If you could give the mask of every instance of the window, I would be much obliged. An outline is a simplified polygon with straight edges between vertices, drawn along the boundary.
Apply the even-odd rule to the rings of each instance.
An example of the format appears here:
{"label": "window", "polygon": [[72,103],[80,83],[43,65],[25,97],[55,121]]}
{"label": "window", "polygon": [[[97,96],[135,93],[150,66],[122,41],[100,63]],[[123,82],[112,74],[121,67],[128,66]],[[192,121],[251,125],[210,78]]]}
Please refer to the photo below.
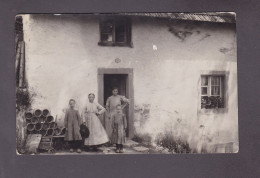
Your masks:
{"label": "window", "polygon": [[201,108],[207,109],[220,108],[224,108],[224,79],[225,79],[224,75],[202,75],[201,78]]}
{"label": "window", "polygon": [[100,40],[98,44],[102,46],[128,46],[132,47],[131,36],[131,28],[130,19],[126,17],[101,17],[100,22]]}

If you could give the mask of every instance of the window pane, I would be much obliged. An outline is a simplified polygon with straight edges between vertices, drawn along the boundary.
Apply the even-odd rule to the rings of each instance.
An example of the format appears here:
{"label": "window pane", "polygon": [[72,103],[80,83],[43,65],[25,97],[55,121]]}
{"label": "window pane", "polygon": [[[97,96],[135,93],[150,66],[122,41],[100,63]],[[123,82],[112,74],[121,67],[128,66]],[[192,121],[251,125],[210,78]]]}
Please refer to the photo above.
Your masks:
{"label": "window pane", "polygon": [[201,86],[204,86],[208,85],[208,76],[201,76]]}
{"label": "window pane", "polygon": [[220,86],[212,86],[211,89],[211,95],[220,95]]}
{"label": "window pane", "polygon": [[220,85],[220,76],[213,76],[211,79],[211,85]]}
{"label": "window pane", "polygon": [[113,30],[113,21],[111,20],[106,20],[108,21],[103,21],[101,25],[101,33],[108,33],[112,34]]}
{"label": "window pane", "polygon": [[112,34],[102,34],[101,37],[101,41],[103,41],[104,43],[104,41],[108,42],[112,42]]}
{"label": "window pane", "polygon": [[115,30],[115,41],[118,42],[125,42],[126,40],[126,25],[125,21],[119,21],[116,23]]}
{"label": "window pane", "polygon": [[201,94],[203,95],[207,95],[207,87],[201,87]]}

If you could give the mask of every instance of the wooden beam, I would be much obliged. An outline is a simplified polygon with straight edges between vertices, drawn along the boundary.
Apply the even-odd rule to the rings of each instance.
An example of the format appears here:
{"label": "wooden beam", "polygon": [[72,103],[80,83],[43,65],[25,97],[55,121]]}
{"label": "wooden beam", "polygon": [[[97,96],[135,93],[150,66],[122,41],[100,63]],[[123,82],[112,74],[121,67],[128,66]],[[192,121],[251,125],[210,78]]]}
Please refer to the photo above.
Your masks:
{"label": "wooden beam", "polygon": [[20,66],[19,77],[19,87],[23,87],[24,85],[24,81],[25,65],[25,61],[24,50],[25,46],[24,42],[21,42],[21,50],[20,48],[21,52]]}
{"label": "wooden beam", "polygon": [[20,35],[16,34],[15,39],[15,51],[17,52],[18,47],[19,43],[19,36]]}
{"label": "wooden beam", "polygon": [[20,61],[20,57],[21,49],[20,51],[21,45],[20,41],[19,43],[18,41],[18,46],[16,52],[15,68],[15,73],[17,77],[19,71],[18,68]]}

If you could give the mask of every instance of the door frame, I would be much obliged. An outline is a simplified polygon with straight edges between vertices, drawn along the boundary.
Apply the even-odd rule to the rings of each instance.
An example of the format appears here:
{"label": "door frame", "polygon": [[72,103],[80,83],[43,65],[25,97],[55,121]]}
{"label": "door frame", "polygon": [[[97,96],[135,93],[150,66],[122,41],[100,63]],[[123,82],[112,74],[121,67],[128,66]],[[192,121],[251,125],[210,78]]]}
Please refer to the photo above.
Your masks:
{"label": "door frame", "polygon": [[128,121],[128,131],[129,129],[128,136],[129,138],[133,138],[134,134],[134,96],[133,77],[133,68],[98,68],[98,102],[103,105],[104,101],[104,75],[107,74],[127,74],[126,85],[126,96],[127,94],[130,101],[130,103],[128,109],[129,116]]}

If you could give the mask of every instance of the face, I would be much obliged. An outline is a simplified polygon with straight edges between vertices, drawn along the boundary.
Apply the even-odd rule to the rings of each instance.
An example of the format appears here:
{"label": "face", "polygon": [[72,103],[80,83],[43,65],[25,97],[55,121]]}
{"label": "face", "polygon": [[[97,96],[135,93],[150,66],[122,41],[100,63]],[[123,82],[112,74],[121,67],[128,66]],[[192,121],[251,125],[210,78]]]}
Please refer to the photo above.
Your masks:
{"label": "face", "polygon": [[74,108],[75,106],[75,101],[71,101],[69,102],[70,108]]}
{"label": "face", "polygon": [[89,95],[89,97],[88,97],[90,102],[93,102],[95,98],[95,96],[93,95]]}
{"label": "face", "polygon": [[117,106],[116,110],[118,114],[119,113],[122,113],[122,109],[121,106]]}
{"label": "face", "polygon": [[115,97],[118,93],[118,89],[114,89],[112,92],[112,93]]}

